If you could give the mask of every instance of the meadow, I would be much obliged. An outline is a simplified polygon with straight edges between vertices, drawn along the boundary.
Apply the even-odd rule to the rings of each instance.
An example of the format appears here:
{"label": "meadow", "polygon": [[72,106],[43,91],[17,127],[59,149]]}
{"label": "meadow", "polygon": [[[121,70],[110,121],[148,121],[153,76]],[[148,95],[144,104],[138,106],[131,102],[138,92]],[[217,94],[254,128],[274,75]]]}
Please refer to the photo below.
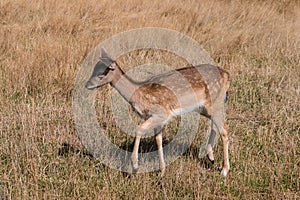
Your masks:
{"label": "meadow", "polygon": [[[21,0],[0,0],[0,199],[300,199],[300,33],[300,2],[296,0],[220,0],[146,1],[130,0],[126,1],[114,0],[93,1]],[[143,27],[161,27],[178,31],[194,39],[206,50],[218,65],[230,72],[232,80],[227,105],[227,121],[230,138],[229,149],[231,168],[226,178],[220,177],[220,169],[222,165],[222,147],[220,139],[215,148],[215,164],[208,166],[197,158],[197,153],[206,130],[207,120],[203,118],[196,137],[188,151],[181,157],[167,167],[165,176],[161,179],[156,172],[135,174],[131,176],[110,168],[91,156],[79,140],[74,122],[72,110],[72,93],[76,76],[84,59],[99,43],[120,32]],[[127,144],[126,148],[131,149],[134,138],[124,133],[116,127],[108,105],[113,88],[106,86],[97,91],[97,106],[99,123],[106,126],[107,135],[117,144]],[[117,59],[118,63],[126,70],[147,62],[158,62],[177,68],[188,63],[177,57],[160,51],[143,50],[138,52],[132,52]],[[165,141],[171,138],[178,125],[175,119],[166,129]],[[144,145],[151,149],[156,147],[154,138],[148,138]]]}

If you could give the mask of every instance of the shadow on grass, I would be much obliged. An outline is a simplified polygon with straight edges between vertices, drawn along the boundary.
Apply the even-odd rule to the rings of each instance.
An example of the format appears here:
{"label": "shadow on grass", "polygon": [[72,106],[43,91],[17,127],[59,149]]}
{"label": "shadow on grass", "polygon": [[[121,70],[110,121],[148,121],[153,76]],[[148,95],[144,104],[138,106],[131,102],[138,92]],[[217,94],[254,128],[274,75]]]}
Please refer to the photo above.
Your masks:
{"label": "shadow on grass", "polygon": [[[65,157],[77,155],[87,158],[91,159],[95,159],[95,157],[89,152],[83,148],[81,148],[77,146],[72,145],[66,142],[64,142],[61,146],[58,151],[58,156]],[[206,169],[212,168],[214,164],[214,161],[210,161],[207,156],[203,158],[199,158],[198,156],[199,152],[199,148],[192,145],[187,148],[187,149],[183,154],[182,156],[193,160],[197,160],[202,167]],[[139,153],[146,153],[150,152],[157,151],[157,146],[154,139],[152,138],[141,139],[139,150]],[[129,143],[127,142],[118,147],[126,151],[131,152],[132,152],[134,144],[134,142]],[[178,147],[183,149],[187,147],[186,146],[183,142],[182,144],[176,144],[177,146]],[[163,143],[163,146],[168,145],[170,141],[165,140]],[[127,175],[123,175],[127,177],[128,177],[128,173]]]}
{"label": "shadow on grass", "polygon": [[202,157],[204,158],[199,158],[199,148],[192,145],[192,147],[191,145],[183,155],[184,156],[189,158],[193,160],[198,160],[198,161],[203,168],[208,169],[213,168],[214,163],[214,159],[212,162],[208,157],[209,156]]}
{"label": "shadow on grass", "polygon": [[78,147],[73,146],[66,142],[64,142],[61,146],[58,151],[58,156],[65,157],[76,155],[80,155],[82,157],[86,157],[90,159],[92,159],[94,158],[93,155],[86,150],[85,149],[81,149]]}

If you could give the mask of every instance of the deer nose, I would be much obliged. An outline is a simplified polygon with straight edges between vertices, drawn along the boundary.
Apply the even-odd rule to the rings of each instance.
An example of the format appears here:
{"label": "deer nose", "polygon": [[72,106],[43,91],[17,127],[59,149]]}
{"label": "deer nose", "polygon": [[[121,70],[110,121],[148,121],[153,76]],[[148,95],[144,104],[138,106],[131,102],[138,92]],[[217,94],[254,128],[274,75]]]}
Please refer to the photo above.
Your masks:
{"label": "deer nose", "polygon": [[88,81],[85,85],[86,88],[90,90],[94,89],[95,88],[94,84],[91,83],[93,82]]}

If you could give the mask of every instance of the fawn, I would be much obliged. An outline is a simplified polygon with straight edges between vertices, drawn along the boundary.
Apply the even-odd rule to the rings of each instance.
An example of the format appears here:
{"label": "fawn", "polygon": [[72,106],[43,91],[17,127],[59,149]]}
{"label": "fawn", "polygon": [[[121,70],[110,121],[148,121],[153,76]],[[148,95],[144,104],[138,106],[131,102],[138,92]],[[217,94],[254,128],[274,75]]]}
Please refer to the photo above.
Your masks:
{"label": "fawn", "polygon": [[102,47],[100,60],[95,66],[92,74],[85,87],[90,90],[100,87],[108,83],[118,91],[121,95],[145,121],[137,127],[135,140],[131,159],[134,173],[138,171],[138,150],[141,138],[147,130],[154,130],[156,141],[158,147],[159,163],[162,176],[165,170],[165,163],[163,154],[162,139],[162,129],[174,116],[181,115],[188,112],[195,111],[211,119],[211,131],[206,148],[206,153],[210,161],[214,162],[213,150],[216,134],[220,134],[223,142],[223,157],[224,161],[221,175],[226,176],[229,170],[228,139],[228,135],[224,121],[224,111],[227,92],[230,82],[229,73],[218,67],[207,64],[177,69],[172,71],[155,76],[143,82],[136,82],[126,75],[114,60],[110,57],[106,51]]}

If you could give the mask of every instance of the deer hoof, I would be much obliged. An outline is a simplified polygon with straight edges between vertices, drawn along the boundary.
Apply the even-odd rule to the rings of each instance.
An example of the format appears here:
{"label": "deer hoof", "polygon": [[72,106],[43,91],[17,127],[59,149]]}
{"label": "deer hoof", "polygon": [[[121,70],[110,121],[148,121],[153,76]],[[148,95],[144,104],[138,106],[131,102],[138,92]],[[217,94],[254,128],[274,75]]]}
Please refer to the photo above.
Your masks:
{"label": "deer hoof", "polygon": [[210,158],[208,154],[207,156],[208,161],[209,159],[210,164],[214,165],[212,164],[214,164],[214,159]]}
{"label": "deer hoof", "polygon": [[161,169],[160,168],[160,172],[159,176],[162,177],[165,175],[165,168]]}
{"label": "deer hoof", "polygon": [[221,176],[226,177],[228,173],[228,169],[223,168],[221,172]]}
{"label": "deer hoof", "polygon": [[132,171],[133,173],[137,173],[138,171],[138,162],[132,162]]}

